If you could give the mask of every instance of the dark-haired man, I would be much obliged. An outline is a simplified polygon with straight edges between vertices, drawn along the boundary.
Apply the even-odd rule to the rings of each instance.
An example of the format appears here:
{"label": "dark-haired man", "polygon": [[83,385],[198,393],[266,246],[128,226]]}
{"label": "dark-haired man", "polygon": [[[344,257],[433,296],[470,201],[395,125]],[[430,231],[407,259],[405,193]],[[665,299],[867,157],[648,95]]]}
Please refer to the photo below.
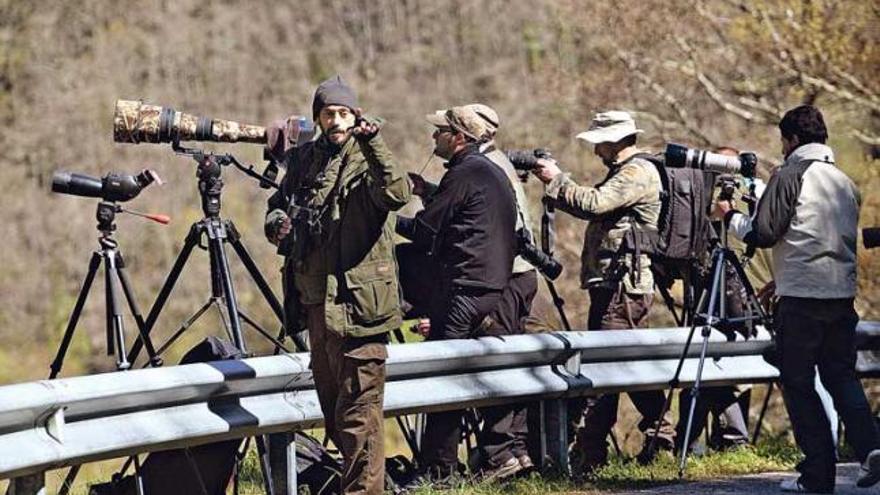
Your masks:
{"label": "dark-haired man", "polygon": [[797,467],[801,477],[783,481],[781,489],[788,492],[832,493],[835,486],[835,450],[829,423],[814,385],[816,366],[821,382],[830,394],[847,431],[846,437],[863,463],[857,486],[866,487],[880,482],[880,436],[855,370],[856,355],[855,330],[858,320],[853,304],[856,288],[856,243],[860,198],[856,185],[835,165],[833,152],[825,143],[828,136],[822,113],[812,105],[802,105],[788,111],[779,123],[784,163],[772,176],[752,218],[731,209],[729,203],[719,201],[716,212],[723,215],[732,232],[747,243],[759,247],[772,247],[778,307],[775,319],[778,364],[784,397],[798,444],[806,457]]}
{"label": "dark-haired man", "polygon": [[269,241],[278,244],[292,237],[283,272],[288,331],[303,319],[309,331],[311,366],[327,432],[343,455],[342,492],[349,493],[378,494],[384,492],[383,405],[387,333],[402,324],[393,243],[396,211],[410,200],[411,187],[402,168],[396,163],[380,135],[378,122],[362,118],[355,91],[338,76],[320,83],[313,98],[313,116],[321,128],[320,138],[293,149],[286,158],[287,170],[281,189],[269,198],[265,229]]}

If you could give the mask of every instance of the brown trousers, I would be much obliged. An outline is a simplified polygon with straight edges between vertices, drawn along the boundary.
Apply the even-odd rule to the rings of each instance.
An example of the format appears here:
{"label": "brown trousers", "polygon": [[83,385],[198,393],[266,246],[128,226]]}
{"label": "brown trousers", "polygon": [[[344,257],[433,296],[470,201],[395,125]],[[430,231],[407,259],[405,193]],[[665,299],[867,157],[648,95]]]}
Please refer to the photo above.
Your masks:
{"label": "brown trousers", "polygon": [[[596,288],[590,290],[591,305],[589,313],[588,330],[612,330],[637,328],[645,323],[651,306],[652,294],[641,295],[629,294],[619,290]],[[584,415],[584,427],[577,433],[577,443],[583,450],[585,462],[588,466],[604,465],[607,461],[607,448],[606,439],[616,422],[619,394],[606,394],[599,397],[588,399]],[[674,428],[668,419],[668,414],[661,417],[665,396],[662,391],[629,392],[629,397],[643,418],[637,425],[645,436],[646,443],[656,432],[659,445],[672,448],[675,434]]]}
{"label": "brown trousers", "polygon": [[348,494],[383,494],[385,466],[383,438],[383,402],[387,352],[385,345],[385,335],[368,338],[345,338],[325,326],[324,304],[306,306],[311,354],[311,367],[327,433],[342,453],[344,462],[341,484],[342,492]]}

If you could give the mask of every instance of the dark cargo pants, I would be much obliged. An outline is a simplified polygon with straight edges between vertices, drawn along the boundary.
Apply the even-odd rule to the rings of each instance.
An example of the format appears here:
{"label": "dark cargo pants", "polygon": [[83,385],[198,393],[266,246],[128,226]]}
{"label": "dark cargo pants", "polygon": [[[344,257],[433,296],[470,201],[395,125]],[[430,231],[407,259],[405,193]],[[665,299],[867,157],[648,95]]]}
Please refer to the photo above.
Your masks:
{"label": "dark cargo pants", "polygon": [[[445,295],[431,315],[431,328],[428,340],[462,339],[471,337],[483,320],[497,305],[501,296],[501,291],[497,291],[453,286],[444,291]],[[431,413],[426,414],[426,424],[421,447],[421,468],[431,470],[442,476],[451,474],[456,470],[458,463],[458,446],[461,436],[462,410]]]}
{"label": "dark cargo pants", "polygon": [[[591,301],[588,325],[588,330],[610,330],[638,328],[645,322],[653,299],[651,294],[642,295],[628,294],[622,291],[602,288],[594,288],[589,291]],[[584,415],[584,427],[577,433],[576,443],[583,451],[585,468],[589,469],[607,463],[607,438],[617,420],[619,394],[606,394],[599,397],[588,399]],[[673,426],[665,416],[661,417],[666,395],[661,391],[629,392],[629,397],[643,418],[637,425],[649,441],[658,427],[657,442],[660,447],[672,447],[675,433]]]}
{"label": "dark cargo pants", "polygon": [[381,494],[384,490],[385,466],[382,410],[385,378],[385,363],[387,356],[385,335],[367,338],[345,338],[325,326],[324,305],[306,305],[310,342],[311,366],[318,396],[325,421],[326,431],[343,455],[344,467],[341,482],[342,494]]}
{"label": "dark cargo pants", "polygon": [[[483,422],[483,426],[480,432],[480,446],[484,454],[487,467],[494,468],[502,465],[512,457],[519,458],[528,454],[528,404],[517,403],[479,409]],[[500,300],[489,316],[491,323],[488,328],[479,332],[478,336],[524,334],[523,321],[531,312],[532,303],[537,292],[537,273],[532,270],[527,272],[514,274],[503,291]]]}
{"label": "dark cargo pants", "polygon": [[791,420],[797,444],[806,456],[797,468],[801,474],[800,481],[806,488],[816,491],[829,491],[834,489],[836,470],[835,448],[828,419],[815,388],[815,370],[817,366],[822,384],[832,397],[836,409],[846,428],[846,437],[861,463],[869,452],[880,447],[880,436],[862,387],[855,372],[856,355],[855,332],[858,316],[853,307],[853,299],[816,299],[781,297],[775,319],[777,328],[776,345],[784,400]]}

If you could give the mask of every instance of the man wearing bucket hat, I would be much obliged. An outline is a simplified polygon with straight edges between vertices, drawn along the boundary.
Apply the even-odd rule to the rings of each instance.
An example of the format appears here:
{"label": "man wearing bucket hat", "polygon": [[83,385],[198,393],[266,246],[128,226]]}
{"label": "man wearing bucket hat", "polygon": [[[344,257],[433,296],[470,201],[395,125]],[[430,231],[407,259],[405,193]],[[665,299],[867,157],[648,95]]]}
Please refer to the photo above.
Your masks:
{"label": "man wearing bucket hat", "polygon": [[[430,329],[427,336],[428,340],[464,339],[480,335],[487,316],[495,309],[510,278],[516,250],[515,228],[517,216],[514,193],[504,172],[481,153],[480,146],[485,142],[487,129],[483,121],[472,109],[459,106],[427,115],[426,119],[435,127],[433,135],[436,155],[447,160],[447,171],[422,211],[412,219],[398,218],[398,232],[429,252],[440,269],[437,293],[430,315]],[[419,462],[419,475],[409,486],[428,484],[442,485],[451,483],[458,471],[458,449],[462,416],[461,411],[428,413]],[[520,469],[516,458],[508,456],[506,470],[515,472]]]}
{"label": "man wearing bucket hat", "polygon": [[[661,207],[661,179],[654,165],[639,156],[640,151],[636,146],[637,135],[642,132],[627,111],[609,111],[596,114],[589,129],[575,137],[594,145],[594,152],[608,168],[607,176],[595,187],[578,185],[551,159],[539,159],[534,174],[546,184],[545,195],[559,209],[590,222],[586,229],[582,254],[581,286],[589,291],[590,303],[588,326],[589,330],[605,330],[643,328],[653,299],[653,279],[647,254],[620,253],[624,233],[632,228],[656,228]],[[583,467],[586,473],[607,462],[606,438],[616,421],[619,394],[608,394],[588,401],[584,416],[584,426],[576,435],[577,455],[583,455]],[[645,435],[645,445],[638,457],[641,462],[648,462],[654,457],[656,448],[673,448],[674,428],[662,414],[664,396],[662,391],[629,393],[630,398],[643,417],[638,427]],[[655,449],[649,448],[651,438],[658,427]]]}

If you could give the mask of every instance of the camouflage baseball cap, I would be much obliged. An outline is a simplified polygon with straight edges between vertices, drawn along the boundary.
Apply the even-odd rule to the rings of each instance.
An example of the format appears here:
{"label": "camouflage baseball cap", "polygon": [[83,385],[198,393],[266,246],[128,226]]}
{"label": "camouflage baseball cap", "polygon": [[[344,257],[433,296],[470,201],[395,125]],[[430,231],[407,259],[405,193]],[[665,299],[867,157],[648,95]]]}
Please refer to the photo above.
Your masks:
{"label": "camouflage baseball cap", "polygon": [[426,120],[433,125],[437,127],[448,127],[463,134],[473,141],[478,141],[484,138],[487,133],[487,126],[481,117],[473,110],[465,106],[458,106],[445,110],[440,110],[426,116]]}
{"label": "camouflage baseball cap", "polygon": [[487,105],[479,103],[467,104],[466,107],[472,110],[483,120],[490,138],[494,136],[500,126],[500,118],[497,112],[491,107]]}

